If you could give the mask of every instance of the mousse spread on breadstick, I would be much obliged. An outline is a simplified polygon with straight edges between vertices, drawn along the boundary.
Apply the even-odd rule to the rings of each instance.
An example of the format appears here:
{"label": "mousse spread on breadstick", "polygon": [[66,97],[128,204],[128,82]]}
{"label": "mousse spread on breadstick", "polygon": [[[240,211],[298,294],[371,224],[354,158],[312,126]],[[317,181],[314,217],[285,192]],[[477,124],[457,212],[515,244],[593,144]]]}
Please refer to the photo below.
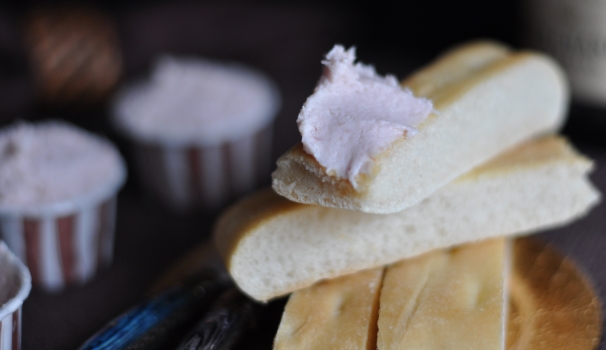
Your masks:
{"label": "mousse spread on breadstick", "polygon": [[432,111],[433,105],[430,100],[423,98],[416,98],[409,89],[401,87],[395,77],[390,75],[384,77],[378,76],[373,67],[359,63],[355,64],[355,53],[354,48],[346,50],[338,44],[326,56],[324,72],[313,95],[308,98],[299,115],[297,121],[302,137],[304,151],[313,156],[326,170],[328,174],[347,179],[356,188],[358,174],[368,174],[372,165],[372,158],[386,149],[400,137],[417,134],[416,128]]}
{"label": "mousse spread on breadstick", "polygon": [[282,156],[273,175],[273,188],[279,194],[297,202],[375,213],[390,213],[400,211],[418,203],[458,176],[513,146],[538,135],[556,131],[562,125],[568,101],[568,87],[560,67],[547,56],[529,52],[513,52],[505,46],[490,42],[476,42],[453,49],[397,86],[393,76],[379,77],[370,66],[354,63],[354,52],[337,46],[325,56],[325,71],[316,89],[302,108],[298,121],[302,142]]}

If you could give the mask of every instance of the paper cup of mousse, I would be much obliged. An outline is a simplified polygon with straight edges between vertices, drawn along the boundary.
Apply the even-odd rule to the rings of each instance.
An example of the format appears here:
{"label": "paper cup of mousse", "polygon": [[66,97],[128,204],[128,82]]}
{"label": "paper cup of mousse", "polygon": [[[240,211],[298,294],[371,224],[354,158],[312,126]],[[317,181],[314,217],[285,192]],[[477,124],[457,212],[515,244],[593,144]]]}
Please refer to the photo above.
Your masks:
{"label": "paper cup of mousse", "polygon": [[70,284],[81,284],[93,278],[100,269],[108,266],[112,262],[116,203],[116,195],[126,179],[125,164],[116,148],[107,140],[63,122],[50,121],[34,124],[20,123],[0,130],[0,233],[7,245],[29,268],[34,286],[51,291],[57,291]]}
{"label": "paper cup of mousse", "polygon": [[280,105],[280,95],[275,85],[268,77],[256,70],[238,64],[213,61],[196,58],[163,56],[156,61],[149,78],[128,84],[117,93],[113,106],[113,120],[117,128],[133,142],[136,165],[142,184],[148,191],[164,200],[172,208],[181,211],[197,207],[216,210],[228,201],[253,189],[269,177],[270,170],[272,125]]}
{"label": "paper cup of mousse", "polygon": [[27,268],[8,248],[4,242],[0,241],[0,350],[11,350],[20,349],[21,345],[21,311],[23,302],[29,295],[31,288],[31,277]]}

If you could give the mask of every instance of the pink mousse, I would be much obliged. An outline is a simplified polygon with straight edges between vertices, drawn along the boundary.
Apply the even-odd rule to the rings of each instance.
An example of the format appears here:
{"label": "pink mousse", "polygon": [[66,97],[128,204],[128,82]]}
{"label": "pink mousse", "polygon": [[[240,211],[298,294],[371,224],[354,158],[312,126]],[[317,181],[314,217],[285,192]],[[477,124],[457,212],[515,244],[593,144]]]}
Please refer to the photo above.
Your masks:
{"label": "pink mousse", "polygon": [[389,147],[393,142],[402,137],[415,135],[417,126],[434,110],[431,100],[414,97],[411,91],[400,86],[396,78],[390,75],[383,77],[376,73],[374,67],[358,63],[354,64],[355,58],[355,47],[346,51],[343,46],[337,45],[327,55],[323,63],[325,67],[324,72],[314,92],[304,104],[297,120],[305,152],[313,156],[327,170],[328,174],[348,179],[354,187],[357,187],[356,179],[360,173],[370,173],[373,158]]}
{"label": "pink mousse", "polygon": [[0,130],[0,207],[28,207],[72,200],[81,196],[85,196],[116,181],[124,175],[122,160],[116,148],[108,141],[64,122],[48,121],[35,124],[20,123],[4,129]]}

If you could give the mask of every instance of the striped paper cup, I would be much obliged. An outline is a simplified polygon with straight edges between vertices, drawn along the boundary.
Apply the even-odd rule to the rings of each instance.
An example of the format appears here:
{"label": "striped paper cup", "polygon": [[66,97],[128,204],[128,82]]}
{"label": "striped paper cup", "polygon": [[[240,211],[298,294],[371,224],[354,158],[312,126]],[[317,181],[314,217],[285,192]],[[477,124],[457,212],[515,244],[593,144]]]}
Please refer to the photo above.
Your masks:
{"label": "striped paper cup", "polygon": [[215,146],[210,146],[135,142],[135,159],[143,185],[152,193],[166,201],[170,206],[178,210],[183,210],[200,206],[210,210],[219,208],[231,199],[248,192],[255,188],[269,176],[271,164],[272,127],[269,125],[251,135]]}
{"label": "striped paper cup", "polygon": [[112,182],[100,187],[92,192],[74,199],[35,207],[12,208],[0,206],[0,232],[10,249],[27,265],[30,270],[34,286],[43,288],[49,291],[58,291],[70,284],[81,284],[93,278],[100,269],[109,266],[112,260],[116,206],[116,195],[126,178],[126,170],[122,164],[119,175]]}
{"label": "striped paper cup", "polygon": [[113,101],[112,109],[114,126],[133,143],[135,165],[144,188],[178,211],[201,207],[212,211],[219,209],[230,200],[254,189],[270,176],[272,125],[281,104],[280,91],[271,79],[256,69],[231,62],[221,62],[195,57],[181,57],[163,56],[158,58],[149,78],[131,82],[118,91]]}
{"label": "striped paper cup", "polygon": [[29,294],[31,287],[31,277],[29,271],[24,265],[8,248],[5,243],[0,241],[0,350],[18,350],[21,346],[21,310],[22,304]]}

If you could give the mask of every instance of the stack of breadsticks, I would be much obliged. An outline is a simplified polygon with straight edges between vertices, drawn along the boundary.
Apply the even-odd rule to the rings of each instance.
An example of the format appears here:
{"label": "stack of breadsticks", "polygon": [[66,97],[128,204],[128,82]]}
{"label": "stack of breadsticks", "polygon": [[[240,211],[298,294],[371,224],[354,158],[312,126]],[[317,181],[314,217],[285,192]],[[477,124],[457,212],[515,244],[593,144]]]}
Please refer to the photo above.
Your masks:
{"label": "stack of breadsticks", "polygon": [[538,53],[513,51],[495,42],[477,42],[455,48],[399,84],[391,77],[379,77],[372,67],[354,63],[354,52],[337,46],[325,57],[325,71],[313,95],[306,101],[298,120],[303,141],[281,157],[273,177],[273,190],[262,191],[240,201],[224,213],[215,227],[215,242],[234,281],[241,290],[256,300],[265,301],[291,293],[274,343],[276,349],[342,348],[347,349],[485,349],[504,348],[513,282],[512,265],[522,248],[512,249],[511,237],[522,236],[568,223],[586,214],[599,200],[599,194],[587,178],[593,162],[576,152],[564,138],[554,135],[564,122],[569,96],[568,86],[561,70],[552,60]]}

